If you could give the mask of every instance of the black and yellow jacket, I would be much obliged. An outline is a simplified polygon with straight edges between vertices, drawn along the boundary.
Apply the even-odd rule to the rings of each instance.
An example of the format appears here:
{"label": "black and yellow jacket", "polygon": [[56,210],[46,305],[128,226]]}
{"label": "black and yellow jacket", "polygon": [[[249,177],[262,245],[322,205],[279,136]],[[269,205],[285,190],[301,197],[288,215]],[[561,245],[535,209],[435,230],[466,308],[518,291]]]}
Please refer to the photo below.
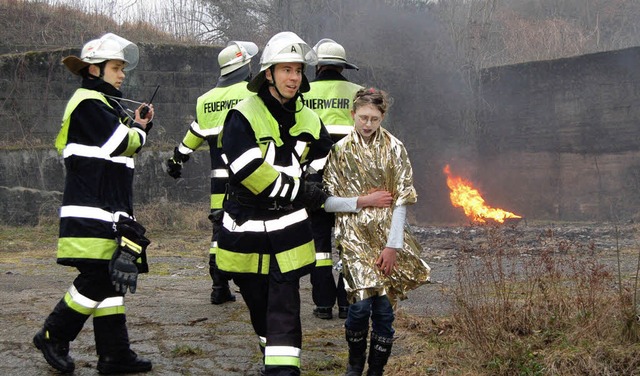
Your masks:
{"label": "black and yellow jacket", "polygon": [[[121,216],[133,218],[133,198],[134,156],[146,142],[146,132],[129,118],[117,101],[104,95],[121,98],[121,92],[102,80],[84,79],[82,85],[70,99],[64,113],[61,130],[56,140],[56,147],[63,157],[66,171],[63,199],[60,211],[60,225],[57,256],[58,263],[71,266],[87,263],[108,263],[116,247],[114,224]],[[147,272],[146,256],[142,255],[138,265],[141,272]]]}
{"label": "black and yellow jacket", "polygon": [[246,88],[247,82],[243,80],[228,86],[217,86],[199,97],[196,106],[196,119],[191,125],[178,148],[179,152],[186,155],[191,154],[201,146],[206,139],[209,148],[211,167],[210,180],[211,184],[210,209],[221,209],[228,179],[228,172],[226,166],[221,158],[221,152],[218,142],[218,137],[221,132],[226,116],[230,109],[243,99],[253,94]]}
{"label": "black and yellow jacket", "polygon": [[289,200],[301,189],[301,179],[304,168],[317,159],[325,159],[333,143],[326,129],[317,115],[304,106],[299,97],[288,102],[283,106],[268,92],[268,88],[265,84],[257,94],[247,98],[230,111],[224,126],[222,140],[222,150],[230,171],[229,190],[240,199],[227,198],[224,205],[225,212],[218,242],[217,262],[220,269],[230,273],[269,274],[273,256],[277,259],[279,273],[296,278],[311,271],[315,263],[315,251],[309,219],[305,207]]}

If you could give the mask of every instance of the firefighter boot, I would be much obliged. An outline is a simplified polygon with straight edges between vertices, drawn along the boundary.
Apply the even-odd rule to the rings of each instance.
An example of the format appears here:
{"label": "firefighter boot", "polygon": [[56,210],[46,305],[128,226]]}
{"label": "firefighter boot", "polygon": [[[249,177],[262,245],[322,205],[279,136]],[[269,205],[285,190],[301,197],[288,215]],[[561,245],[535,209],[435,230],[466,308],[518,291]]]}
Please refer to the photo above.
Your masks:
{"label": "firefighter boot", "polygon": [[74,371],[75,365],[73,360],[69,355],[69,342],[57,340],[51,337],[48,330],[42,329],[33,337],[33,342],[36,348],[42,352],[47,363],[57,370],[63,373],[70,373]]}
{"label": "firefighter boot", "polygon": [[217,286],[212,289],[210,300],[212,304],[219,305],[228,302],[236,302],[236,295],[232,294],[229,287]]}
{"label": "firefighter boot", "polygon": [[318,318],[323,319],[329,320],[333,318],[332,309],[332,307],[317,307],[313,309],[313,315]]}
{"label": "firefighter boot", "polygon": [[229,287],[229,283],[228,279],[224,276],[218,268],[216,262],[216,254],[210,254],[209,263],[209,271],[213,282],[212,287],[212,291],[210,296],[210,300],[211,304],[219,305],[228,302],[236,302],[236,295],[232,294]]}
{"label": "firefighter boot", "polygon": [[381,337],[372,332],[368,362],[368,367],[367,376],[382,376],[384,372],[384,368],[389,358],[393,342],[393,337]]}
{"label": "firefighter boot", "polygon": [[134,351],[129,350],[116,355],[100,355],[97,365],[97,369],[100,374],[118,374],[149,372],[152,368],[152,363],[146,359],[138,357]]}
{"label": "firefighter boot", "polygon": [[349,355],[346,376],[361,376],[363,373],[366,358],[367,338],[368,330],[359,331],[353,331],[345,328],[345,336],[349,349]]}
{"label": "firefighter boot", "polygon": [[339,306],[339,310],[338,317],[341,319],[346,319],[348,316],[348,311],[349,307],[347,306]]}

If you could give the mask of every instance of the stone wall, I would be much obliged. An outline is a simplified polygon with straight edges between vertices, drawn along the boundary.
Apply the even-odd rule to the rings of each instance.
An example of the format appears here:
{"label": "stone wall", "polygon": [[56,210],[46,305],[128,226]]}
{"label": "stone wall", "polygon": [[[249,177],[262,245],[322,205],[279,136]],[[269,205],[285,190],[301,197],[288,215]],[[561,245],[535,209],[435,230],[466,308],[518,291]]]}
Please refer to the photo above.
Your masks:
{"label": "stone wall", "polygon": [[[1,141],[5,143],[22,142],[30,144],[37,140],[47,144],[54,138],[59,128],[61,115],[68,100],[80,83],[81,79],[71,74],[61,63],[63,57],[72,54],[79,55],[80,51],[75,49],[67,49],[0,56],[0,113]],[[180,138],[194,117],[196,98],[214,86],[218,75],[217,58],[220,48],[203,46],[152,45],[140,44],[140,62],[135,69],[127,73],[127,77],[121,90],[125,98],[147,102],[158,84],[160,88],[154,100],[156,111],[154,135],[151,141],[157,145],[173,138]]]}
{"label": "stone wall", "polygon": [[[416,103],[435,103],[422,93],[413,102],[405,99],[396,102],[388,119],[394,133],[404,141],[412,158],[420,202],[410,211],[411,219],[423,222],[465,221],[460,211],[451,207],[442,167],[449,162],[454,172],[475,182],[489,205],[515,212],[533,220],[625,220],[634,218],[640,207],[640,139],[637,128],[640,111],[635,105],[640,99],[640,72],[635,68],[640,48],[623,50],[559,60],[527,63],[484,70],[478,80],[474,107],[479,121],[475,130],[457,123],[461,112],[467,111],[462,102],[427,110]],[[64,107],[80,81],[60,64],[61,58],[78,50],[56,50],[0,56],[0,207],[6,214],[0,222],[30,224],[37,223],[38,216],[56,212],[61,196],[64,172],[62,160],[52,148]],[[198,96],[213,86],[217,78],[217,47],[142,44],[140,65],[128,75],[123,91],[125,97],[145,102],[158,84],[155,125],[147,146],[137,159],[135,194],[138,204],[168,201],[208,203],[209,175],[207,151],[196,152],[184,169],[183,179],[175,180],[167,176],[164,164],[194,118],[194,105]],[[348,73],[355,82],[372,82],[366,69]],[[393,95],[409,89],[398,82],[396,87],[386,89]]]}
{"label": "stone wall", "polygon": [[516,210],[530,217],[564,220],[617,220],[634,218],[640,207],[640,134],[638,129],[640,116],[640,72],[637,67],[640,56],[640,47],[588,55],[571,58],[491,68],[482,72],[477,96],[480,122],[477,138],[478,152],[477,177],[494,202]]}
{"label": "stone wall", "polygon": [[[62,159],[53,148],[53,142],[60,126],[60,120],[68,99],[79,85],[80,78],[71,74],[61,63],[62,58],[70,54],[79,55],[79,50],[69,49],[0,56],[0,146],[0,207],[6,215],[0,219],[0,223],[34,224],[41,215],[55,214],[59,206],[64,183],[64,168]],[[145,150],[136,158],[135,200],[140,204],[169,200],[203,203],[203,210],[207,209],[209,185],[209,160],[207,151],[197,151],[185,167],[182,179],[176,180],[169,177],[164,170],[164,163],[195,118],[195,105],[197,97],[214,86],[218,76],[217,57],[221,48],[202,46],[147,45],[140,44],[140,64],[129,73],[122,89],[124,97],[147,102],[158,84],[160,88],[154,100],[156,111],[153,129]]]}

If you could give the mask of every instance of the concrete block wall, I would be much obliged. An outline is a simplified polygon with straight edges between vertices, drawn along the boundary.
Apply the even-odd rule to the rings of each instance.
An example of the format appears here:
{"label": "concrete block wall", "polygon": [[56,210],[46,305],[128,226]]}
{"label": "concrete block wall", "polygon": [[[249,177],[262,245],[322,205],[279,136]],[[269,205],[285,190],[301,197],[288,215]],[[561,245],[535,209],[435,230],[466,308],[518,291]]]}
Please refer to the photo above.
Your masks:
{"label": "concrete block wall", "polygon": [[[30,144],[30,140],[39,139],[46,145],[56,135],[60,125],[60,120],[68,99],[79,85],[81,79],[68,71],[61,63],[62,58],[71,54],[78,56],[80,52],[77,48],[0,56],[0,63],[0,113],[1,141],[7,143],[22,142]],[[150,141],[158,143],[180,138],[194,117],[196,98],[214,86],[218,76],[217,59],[220,47],[196,46],[159,45],[140,44],[140,62],[136,68],[128,73],[122,91],[125,98],[147,102],[158,84],[160,88],[154,100],[156,108],[155,124],[157,133]]]}
{"label": "concrete block wall", "polygon": [[532,217],[565,220],[622,220],[635,218],[640,208],[640,134],[639,130],[640,110],[640,72],[637,67],[640,56],[640,47],[550,61],[545,61],[491,68],[482,72],[477,95],[480,125],[477,137],[478,153],[476,176],[493,200]]}
{"label": "concrete block wall", "polygon": [[[474,182],[490,205],[518,213],[530,219],[557,220],[627,220],[636,218],[640,204],[640,138],[637,128],[640,117],[640,73],[634,68],[640,56],[640,47],[565,59],[491,68],[481,72],[475,94],[475,110],[478,118],[477,131],[463,140],[457,139],[454,122],[463,106],[437,107],[439,121],[417,114],[408,101],[396,102],[390,120],[407,146],[413,163],[419,202],[409,213],[423,223],[466,220],[458,210],[451,207],[442,167],[450,162],[454,171]],[[55,50],[12,55],[0,55],[0,204],[10,215],[2,217],[1,222],[30,223],[44,212],[57,209],[55,203],[63,189],[63,160],[53,151],[53,141],[60,125],[60,118],[67,101],[80,82],[60,64],[62,58],[79,50]],[[154,102],[157,109],[149,144],[137,159],[136,202],[141,204],[167,200],[208,204],[209,178],[208,153],[204,150],[196,153],[186,165],[182,179],[176,181],[166,175],[164,163],[193,121],[196,98],[213,86],[217,78],[216,60],[220,48],[203,46],[143,45],[139,66],[128,74],[123,91],[125,97],[145,102],[158,84],[160,88]],[[401,83],[396,87],[385,88],[392,94],[402,92]],[[361,70],[362,82],[354,75],[354,81],[366,83],[366,71]],[[422,94],[425,106],[432,103]]]}

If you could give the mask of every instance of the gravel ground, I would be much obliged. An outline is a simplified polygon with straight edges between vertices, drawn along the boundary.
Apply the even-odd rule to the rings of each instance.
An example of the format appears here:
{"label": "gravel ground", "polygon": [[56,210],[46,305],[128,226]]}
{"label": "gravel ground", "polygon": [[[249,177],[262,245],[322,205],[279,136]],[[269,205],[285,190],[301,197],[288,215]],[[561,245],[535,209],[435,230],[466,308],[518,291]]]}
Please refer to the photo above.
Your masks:
{"label": "gravel ground", "polygon": [[[132,349],[154,362],[153,375],[258,375],[260,356],[246,307],[238,293],[238,302],[215,306],[209,303],[210,282],[206,256],[156,257],[150,254],[152,272],[141,277],[137,293],[127,295],[127,313]],[[40,375],[55,374],[30,341],[47,315],[66,290],[75,276],[73,269],[55,265],[55,260],[50,257],[50,249],[37,259],[19,259],[0,251],[0,294],[2,301],[0,334],[0,373],[4,375]],[[479,252],[488,245],[489,231],[486,227],[460,226],[414,228],[424,248],[423,256],[432,268],[432,283],[410,293],[408,299],[399,303],[399,309],[409,314],[425,317],[447,316],[452,311],[445,292],[454,283],[456,260],[461,254]],[[628,224],[618,229],[608,224],[531,225],[523,221],[514,227],[504,226],[497,231],[518,240],[515,245],[524,257],[551,243],[572,245],[577,250],[590,249],[600,253],[603,262],[617,268],[616,250],[620,249],[625,273],[631,275],[637,264],[637,244],[635,238],[635,225]],[[311,290],[307,276],[301,283],[302,315],[304,338],[302,358],[304,375],[334,375],[346,361],[346,346],[343,339],[342,319],[320,320],[312,316]],[[96,360],[91,321],[89,321],[70,348],[76,363],[75,375],[96,375]],[[394,347],[394,353],[405,352],[401,340]]]}

